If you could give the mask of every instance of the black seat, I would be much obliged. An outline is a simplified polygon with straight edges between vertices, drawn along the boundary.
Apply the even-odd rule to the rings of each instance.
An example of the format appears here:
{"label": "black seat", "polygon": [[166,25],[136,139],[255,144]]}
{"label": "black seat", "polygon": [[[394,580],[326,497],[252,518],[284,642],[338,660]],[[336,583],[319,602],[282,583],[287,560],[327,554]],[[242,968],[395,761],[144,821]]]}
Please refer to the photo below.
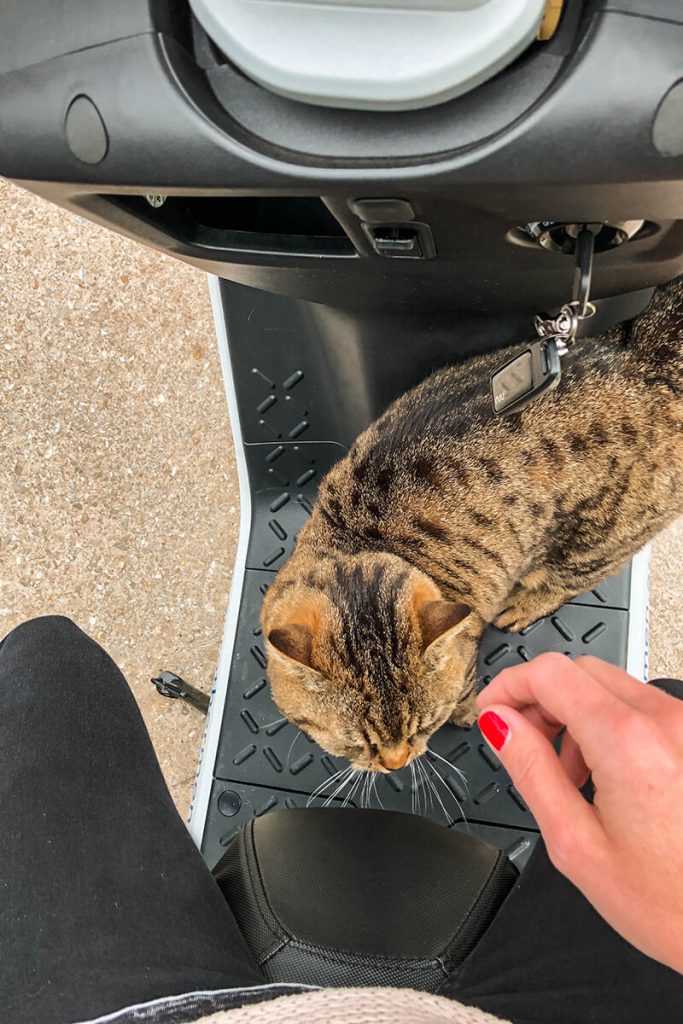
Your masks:
{"label": "black seat", "polygon": [[505,854],[467,834],[437,825],[419,816],[391,812],[318,808],[274,812],[249,823],[234,839],[214,873],[255,956],[269,980],[329,986],[398,986],[435,992],[447,975],[457,969],[485,932],[519,875]]}

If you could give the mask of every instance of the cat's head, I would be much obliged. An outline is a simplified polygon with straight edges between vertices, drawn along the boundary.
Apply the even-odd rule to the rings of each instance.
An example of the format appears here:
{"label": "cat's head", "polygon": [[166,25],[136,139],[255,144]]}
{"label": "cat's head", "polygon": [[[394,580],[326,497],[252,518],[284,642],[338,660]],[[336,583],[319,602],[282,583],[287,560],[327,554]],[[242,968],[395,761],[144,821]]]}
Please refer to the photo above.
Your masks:
{"label": "cat's head", "polygon": [[273,696],[282,712],[332,755],[347,758],[355,769],[383,771],[396,770],[425,752],[429,738],[450,716],[463,692],[476,649],[475,617],[466,605],[443,600],[433,580],[393,555],[368,553],[355,556],[328,556],[304,572],[300,565],[280,579],[266,597],[262,619]]}

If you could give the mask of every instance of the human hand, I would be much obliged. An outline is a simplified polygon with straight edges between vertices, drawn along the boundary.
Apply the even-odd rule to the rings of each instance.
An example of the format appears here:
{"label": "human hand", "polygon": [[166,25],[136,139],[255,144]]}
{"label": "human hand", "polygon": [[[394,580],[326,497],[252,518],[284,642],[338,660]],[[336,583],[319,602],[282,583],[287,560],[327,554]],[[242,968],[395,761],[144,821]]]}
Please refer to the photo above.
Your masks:
{"label": "human hand", "polygon": [[[501,672],[478,697],[480,730],[493,748],[538,822],[551,861],[584,895],[617,932],[646,954],[683,973],[683,702],[637,680],[624,671],[590,656],[571,661],[562,654],[546,654],[527,664]],[[591,775],[596,792],[591,806],[578,791]],[[551,743],[565,726],[559,757]]]}

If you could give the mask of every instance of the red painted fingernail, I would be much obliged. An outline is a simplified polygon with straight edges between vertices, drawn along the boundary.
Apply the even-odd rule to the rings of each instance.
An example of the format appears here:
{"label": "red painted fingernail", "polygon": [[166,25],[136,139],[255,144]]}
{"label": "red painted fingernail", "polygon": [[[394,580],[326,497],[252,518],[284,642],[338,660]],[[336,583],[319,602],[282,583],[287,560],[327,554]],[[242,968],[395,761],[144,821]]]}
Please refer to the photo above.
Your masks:
{"label": "red painted fingernail", "polygon": [[486,711],[480,717],[478,721],[481,732],[487,740],[494,748],[497,752],[501,749],[509,733],[509,726],[500,716],[493,711]]}

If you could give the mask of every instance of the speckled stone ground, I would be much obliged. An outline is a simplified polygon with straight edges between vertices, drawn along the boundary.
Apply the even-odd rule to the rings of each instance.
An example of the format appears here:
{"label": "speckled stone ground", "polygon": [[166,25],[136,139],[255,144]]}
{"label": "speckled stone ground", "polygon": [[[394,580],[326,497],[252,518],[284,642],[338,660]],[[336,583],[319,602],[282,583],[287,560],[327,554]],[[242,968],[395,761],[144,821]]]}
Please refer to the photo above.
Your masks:
{"label": "speckled stone ground", "polygon": [[683,678],[683,519],[679,519],[676,523],[658,537],[654,543],[651,573],[650,642],[650,678]]}
{"label": "speckled stone ground", "polygon": [[[5,183],[0,184],[0,636],[27,617],[53,612],[68,614],[108,649],[126,675],[139,702],[176,803],[183,814],[187,811],[204,719],[180,703],[159,699],[148,680],[160,668],[171,669],[208,691],[217,653],[236,544],[239,512],[237,482],[205,278],[199,272],[67,214]],[[683,676],[683,632],[679,626],[683,597],[683,521],[664,534],[655,545],[652,580],[652,675]]]}
{"label": "speckled stone ground", "polygon": [[0,184],[0,495],[0,635],[27,617],[53,612],[66,613],[105,646],[124,671],[138,699],[174,798],[184,814],[188,807],[204,719],[180,703],[159,698],[148,679],[161,668],[170,668],[204,690],[209,689],[220,639],[238,529],[239,509],[236,477],[205,275],[63,212],[7,184]]}

